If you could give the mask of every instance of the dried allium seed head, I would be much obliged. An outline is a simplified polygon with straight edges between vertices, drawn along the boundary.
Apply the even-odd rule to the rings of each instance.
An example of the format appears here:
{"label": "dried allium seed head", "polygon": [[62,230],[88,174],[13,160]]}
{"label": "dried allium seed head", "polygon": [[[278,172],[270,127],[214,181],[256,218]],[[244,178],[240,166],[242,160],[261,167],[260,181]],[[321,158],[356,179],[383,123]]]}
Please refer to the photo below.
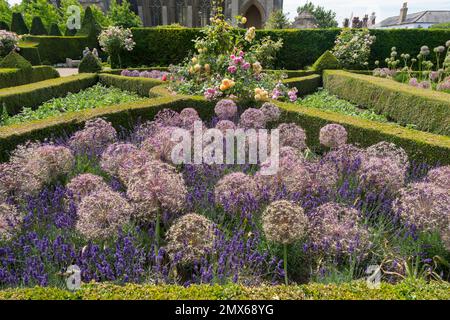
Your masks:
{"label": "dried allium seed head", "polygon": [[429,182],[433,183],[440,187],[445,189],[450,187],[450,166],[443,166],[431,170],[428,172],[426,180]]}
{"label": "dried allium seed head", "polygon": [[369,190],[386,191],[390,193],[394,193],[404,186],[406,173],[404,167],[400,167],[398,162],[394,158],[365,157],[358,172],[359,178],[362,186],[363,186]]}
{"label": "dried allium seed head", "polygon": [[110,123],[100,118],[96,119],[87,121],[83,130],[78,131],[70,138],[69,143],[69,147],[77,153],[85,153],[92,154],[101,155],[108,145],[117,141],[117,133]]}
{"label": "dried allium seed head", "polygon": [[228,120],[221,120],[216,124],[215,129],[216,129],[220,130],[224,136],[225,137],[227,129],[228,130],[235,130],[236,128],[236,126],[232,121]]}
{"label": "dried allium seed head", "polygon": [[140,169],[145,166],[149,162],[156,160],[156,155],[142,150],[138,150],[130,153],[128,157],[121,162],[117,170],[117,176],[122,183],[127,187],[129,179],[132,175],[132,173]]}
{"label": "dried allium seed head", "polygon": [[14,206],[4,203],[0,203],[0,240],[10,240],[14,235],[17,229],[19,229],[23,219],[18,211]]}
{"label": "dried allium seed head", "polygon": [[400,190],[399,197],[393,202],[393,211],[398,214],[403,222],[409,226],[414,226],[420,230],[429,231],[434,231],[439,230],[442,226],[447,224],[450,214],[450,192],[446,189],[441,188],[432,183],[414,183]]}
{"label": "dried allium seed head", "polygon": [[290,244],[304,237],[308,228],[308,219],[305,214],[303,208],[289,201],[283,200],[272,202],[265,210],[262,217],[262,227],[267,239],[270,241],[282,244]]}
{"label": "dried allium seed head", "polygon": [[252,108],[248,108],[241,114],[239,124],[240,127],[246,129],[261,129],[265,127],[266,123],[266,119],[262,111],[258,109]]}
{"label": "dried allium seed head", "polygon": [[75,202],[75,203],[79,204],[84,197],[94,194],[102,190],[109,190],[109,186],[105,182],[102,177],[87,173],[85,174],[81,174],[75,177],[68,183],[66,187]]}
{"label": "dried allium seed head", "polygon": [[133,211],[132,207],[119,193],[108,190],[100,190],[94,194],[84,197],[78,207],[78,219],[76,225],[76,229],[89,240],[104,240],[116,234],[119,228],[128,223]]}
{"label": "dried allium seed head", "polygon": [[181,123],[181,118],[179,113],[173,110],[169,109],[164,109],[160,111],[159,111],[155,117],[154,121],[158,124],[162,126],[176,127],[181,126],[182,122]]}
{"label": "dried allium seed head", "polygon": [[173,167],[159,161],[152,161],[147,163],[144,167],[133,172],[128,182],[127,196],[132,200],[136,208],[135,214],[137,219],[141,221],[152,221],[160,210],[165,210],[174,213],[180,212],[184,209],[186,201],[187,191],[183,177],[175,171]]}
{"label": "dried allium seed head", "polygon": [[274,104],[273,103],[265,102],[260,109],[263,113],[267,122],[269,122],[278,121],[280,117],[281,113],[280,109]]}
{"label": "dried allium seed head", "polygon": [[154,157],[163,161],[170,162],[172,161],[172,152],[173,148],[177,145],[178,141],[172,141],[172,136],[177,127],[160,127],[154,134],[143,142],[141,146],[141,150],[142,150],[150,155],[154,155]]}
{"label": "dried allium seed head", "polygon": [[131,144],[127,143],[113,143],[102,153],[100,165],[103,170],[113,176],[117,176],[119,168],[121,167],[123,162],[129,158],[131,154],[138,151],[137,147]]}
{"label": "dried allium seed head", "polygon": [[177,256],[180,256],[180,262],[184,264],[188,264],[197,262],[210,253],[213,248],[214,242],[214,234],[215,226],[213,222],[201,215],[193,213],[189,213],[177,219],[167,232],[166,241],[167,239],[167,245],[166,249],[171,259],[175,260]]}
{"label": "dried allium seed head", "polygon": [[399,147],[392,143],[383,141],[378,143],[367,148],[366,151],[367,157],[373,157],[390,158],[397,162],[400,167],[405,171],[408,169],[409,165],[408,155],[403,148]]}
{"label": "dried allium seed head", "polygon": [[218,181],[215,187],[215,202],[223,207],[227,212],[236,213],[241,209],[249,204],[249,203],[258,199],[258,194],[257,185],[253,177],[247,175],[241,172],[235,172],[226,175]]}
{"label": "dried allium seed head", "polygon": [[280,142],[280,146],[288,146],[296,148],[300,150],[303,150],[307,148],[306,141],[306,135],[303,129],[297,125],[293,123],[283,123],[278,126]]}
{"label": "dried allium seed head", "polygon": [[347,133],[346,129],[342,126],[338,124],[329,124],[321,128],[320,133],[319,139],[321,144],[327,147],[336,148],[346,144],[347,140]]}
{"label": "dried allium seed head", "polygon": [[237,112],[237,107],[234,101],[229,99],[223,99],[219,101],[218,101],[214,109],[215,112],[218,118],[222,120],[230,120],[234,118]]}
{"label": "dried allium seed head", "polygon": [[313,213],[311,220],[311,238],[313,246],[321,251],[324,255],[331,256],[352,255],[353,253],[364,254],[370,246],[369,234],[366,229],[359,225],[359,215],[357,210],[337,203],[329,202],[318,207]]}

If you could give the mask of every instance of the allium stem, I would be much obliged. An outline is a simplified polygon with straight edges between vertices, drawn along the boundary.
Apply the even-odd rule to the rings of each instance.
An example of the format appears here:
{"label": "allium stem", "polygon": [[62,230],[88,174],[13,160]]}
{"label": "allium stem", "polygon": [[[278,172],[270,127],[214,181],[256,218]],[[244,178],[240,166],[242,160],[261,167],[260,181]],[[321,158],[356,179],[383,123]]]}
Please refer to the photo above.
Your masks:
{"label": "allium stem", "polygon": [[156,216],[155,233],[155,254],[158,254],[159,249],[160,245],[160,211],[159,209]]}
{"label": "allium stem", "polygon": [[284,244],[283,247],[284,255],[283,259],[284,265],[284,273],[285,281],[285,285],[288,285],[288,280],[287,259],[287,244]]}

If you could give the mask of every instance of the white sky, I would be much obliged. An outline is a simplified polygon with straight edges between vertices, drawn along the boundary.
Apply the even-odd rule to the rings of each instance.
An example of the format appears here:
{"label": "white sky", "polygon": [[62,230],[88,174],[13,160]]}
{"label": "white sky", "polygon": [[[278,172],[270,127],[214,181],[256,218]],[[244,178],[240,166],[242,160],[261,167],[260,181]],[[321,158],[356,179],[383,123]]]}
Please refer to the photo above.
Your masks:
{"label": "white sky", "polygon": [[[450,0],[364,0],[312,0],[313,3],[320,5],[333,10],[337,13],[337,19],[340,25],[341,25],[345,17],[350,17],[351,13],[362,18],[362,16],[366,13],[370,15],[372,12],[376,12],[378,22],[388,17],[398,15],[403,2],[408,1],[409,13],[419,12],[425,10],[450,10]],[[289,16],[292,20],[296,15],[296,11],[297,7],[307,2],[304,0],[284,0],[284,11],[289,14]],[[7,0],[11,4],[18,3],[22,0]]]}

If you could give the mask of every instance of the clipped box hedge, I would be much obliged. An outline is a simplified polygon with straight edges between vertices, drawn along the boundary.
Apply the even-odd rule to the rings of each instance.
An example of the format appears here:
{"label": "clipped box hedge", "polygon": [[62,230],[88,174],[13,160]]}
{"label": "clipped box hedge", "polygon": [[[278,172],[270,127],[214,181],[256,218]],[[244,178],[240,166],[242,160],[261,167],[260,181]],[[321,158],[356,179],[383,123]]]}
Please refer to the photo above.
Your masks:
{"label": "clipped box hedge", "polygon": [[388,79],[363,75],[342,71],[336,71],[328,70],[324,72],[323,78],[324,86],[329,92],[354,103],[376,111],[381,114],[385,114],[389,118],[402,125],[413,124],[419,129],[439,134],[450,135],[450,95],[448,94],[435,91],[419,89]]}
{"label": "clipped box hedge", "polygon": [[313,93],[322,85],[322,80],[320,75],[313,74],[308,76],[290,78],[283,80],[283,83],[289,86],[290,87],[296,87],[298,91],[298,96],[302,96]]}
{"label": "clipped box hedge", "polygon": [[10,88],[0,89],[0,106],[4,106],[9,115],[14,115],[20,112],[23,107],[36,107],[42,103],[53,98],[66,96],[69,92],[74,93],[93,85],[97,82],[97,74],[81,74],[67,77],[52,79]]}
{"label": "clipped box hedge", "polygon": [[0,89],[10,87],[18,86],[50,79],[57,78],[60,76],[57,70],[50,66],[34,66],[31,70],[25,69],[0,69]]}
{"label": "clipped box hedge", "polygon": [[109,86],[113,86],[123,90],[135,92],[142,96],[149,96],[150,89],[156,86],[163,84],[163,81],[156,79],[147,78],[139,77],[129,77],[111,74],[99,74],[99,81],[103,84]]}
{"label": "clipped box hedge", "polygon": [[93,283],[85,284],[78,290],[73,292],[55,287],[13,288],[0,291],[0,300],[450,300],[450,284],[446,282],[404,281],[395,285],[384,283],[377,289],[369,289],[365,281],[355,281],[342,284],[321,284],[313,283],[302,285],[280,286],[266,286],[248,287],[234,284],[222,285],[193,285],[186,287],[174,285],[147,285],[131,284],[119,285],[108,283]]}
{"label": "clipped box hedge", "polygon": [[42,64],[38,48],[36,43],[22,43],[22,42],[18,44],[19,50],[19,54],[21,55],[27,60],[34,66],[37,66]]}

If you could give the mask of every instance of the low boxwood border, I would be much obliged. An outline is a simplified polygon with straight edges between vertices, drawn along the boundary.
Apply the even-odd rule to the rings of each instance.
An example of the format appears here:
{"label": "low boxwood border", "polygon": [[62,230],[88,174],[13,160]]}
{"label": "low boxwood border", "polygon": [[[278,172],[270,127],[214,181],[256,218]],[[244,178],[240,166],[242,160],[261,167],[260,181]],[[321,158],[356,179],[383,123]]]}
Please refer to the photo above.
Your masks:
{"label": "low boxwood border", "polygon": [[163,81],[156,79],[136,77],[129,77],[111,74],[99,74],[99,81],[103,84],[109,86],[113,86],[123,90],[135,92],[142,96],[149,96],[150,89],[156,86],[163,84]]}
{"label": "low boxwood border", "polygon": [[78,290],[73,292],[58,288],[51,287],[13,288],[0,291],[0,300],[450,300],[450,283],[444,282],[404,281],[395,285],[384,283],[377,289],[370,289],[365,281],[355,281],[342,284],[323,284],[313,283],[294,286],[267,286],[247,287],[234,284],[222,285],[192,285],[188,287],[173,285],[145,285],[133,284],[119,285],[108,283],[96,283],[85,284]]}
{"label": "low boxwood border", "polygon": [[322,84],[322,79],[320,75],[315,74],[307,76],[290,78],[283,80],[284,81],[282,82],[290,87],[296,87],[298,91],[298,95],[301,96],[307,95],[315,92]]}
{"label": "low boxwood border", "polygon": [[402,125],[412,124],[417,126],[418,129],[435,133],[440,134],[450,135],[450,95],[434,91],[417,89],[408,85],[396,82],[392,80],[347,72],[334,70],[325,70],[323,77],[324,87],[330,92],[342,98],[374,110],[382,114],[385,114],[396,122]]}
{"label": "low boxwood border", "polygon": [[27,69],[4,69],[0,68],[0,89],[5,88],[17,86],[42,81],[59,77],[57,70],[50,66],[34,66],[31,70]]}
{"label": "low boxwood border", "polygon": [[96,74],[81,74],[72,76],[53,79],[38,82],[9,88],[0,89],[0,106],[4,106],[9,115],[14,115],[20,112],[23,107],[36,107],[42,103],[53,98],[65,96],[69,92],[74,93],[91,86],[95,84],[98,80]]}

